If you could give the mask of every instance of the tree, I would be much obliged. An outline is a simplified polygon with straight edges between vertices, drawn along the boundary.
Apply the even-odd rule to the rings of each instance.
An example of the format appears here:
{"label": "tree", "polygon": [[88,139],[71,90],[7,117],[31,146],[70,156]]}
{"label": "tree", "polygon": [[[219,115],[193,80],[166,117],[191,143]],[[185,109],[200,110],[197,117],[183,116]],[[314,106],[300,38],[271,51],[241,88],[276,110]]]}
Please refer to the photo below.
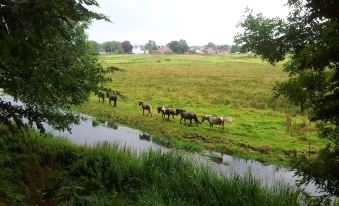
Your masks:
{"label": "tree", "polygon": [[155,41],[151,40],[150,40],[145,44],[144,49],[149,51],[151,53],[154,51],[158,49],[158,47]]}
{"label": "tree", "polygon": [[107,41],[109,42],[104,42],[102,45],[103,49],[104,47],[105,52],[110,53],[123,53],[123,50],[121,42],[115,41]]}
{"label": "tree", "polygon": [[216,49],[216,45],[214,43],[210,42],[205,46],[208,48]]}
{"label": "tree", "polygon": [[189,48],[186,41],[182,39],[178,41],[172,41],[166,45],[175,53],[177,53],[182,54],[188,51]]}
{"label": "tree", "polygon": [[232,45],[230,51],[232,53],[236,53],[241,51],[241,46],[237,45]]}
{"label": "tree", "polygon": [[258,54],[263,59],[274,65],[283,60],[288,55],[287,61],[283,66],[284,71],[288,73],[289,79],[275,86],[274,93],[278,96],[285,96],[297,105],[304,111],[308,113],[310,120],[316,122],[321,136],[330,140],[332,144],[330,145],[320,153],[319,159],[314,161],[313,167],[317,172],[309,170],[303,165],[297,166],[302,170],[306,180],[312,175],[317,182],[327,181],[332,186],[324,185],[329,193],[339,195],[339,185],[338,174],[334,176],[326,171],[339,171],[339,167],[337,161],[330,164],[325,164],[323,157],[328,157],[334,154],[335,158],[330,159],[338,159],[339,149],[339,63],[339,1],[311,0],[289,0],[288,3],[291,11],[286,21],[280,18],[267,18],[260,14],[254,15],[249,9],[246,15],[239,24],[245,31],[236,35],[235,41]]}
{"label": "tree", "polygon": [[224,45],[218,45],[217,44],[216,49],[219,49],[229,51],[231,50],[231,46],[226,44]]}
{"label": "tree", "polygon": [[89,48],[92,53],[99,53],[102,48],[101,44],[97,43],[99,42],[93,41],[88,41]]}
{"label": "tree", "polygon": [[133,46],[132,45],[129,41],[125,40],[127,41],[122,42],[121,45],[124,52],[125,53],[132,53]]}
{"label": "tree", "polygon": [[0,25],[0,88],[4,88],[5,92],[22,101],[26,106],[16,106],[0,99],[0,122],[13,127],[12,121],[16,122],[17,126],[23,125],[22,118],[26,118],[30,124],[36,123],[37,127],[43,131],[42,123],[46,122],[58,129],[68,128],[69,124],[78,121],[78,116],[72,112],[70,106],[74,104],[80,104],[87,100],[91,91],[98,89],[98,84],[104,81],[104,72],[94,55],[89,52],[85,30],[92,19],[103,19],[108,20],[105,16],[93,12],[87,9],[91,6],[99,6],[95,1],[78,1],[72,0],[66,1],[25,0],[27,1],[2,1],[0,7],[1,20]]}

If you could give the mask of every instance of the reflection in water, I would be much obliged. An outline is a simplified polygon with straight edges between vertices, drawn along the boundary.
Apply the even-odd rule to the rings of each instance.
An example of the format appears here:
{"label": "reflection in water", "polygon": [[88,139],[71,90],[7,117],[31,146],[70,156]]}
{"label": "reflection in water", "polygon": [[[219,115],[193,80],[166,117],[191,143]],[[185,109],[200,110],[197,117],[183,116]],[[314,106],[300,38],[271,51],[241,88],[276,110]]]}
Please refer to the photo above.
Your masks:
{"label": "reflection in water", "polygon": [[[94,145],[101,142],[105,142],[117,144],[122,148],[129,147],[138,154],[141,152],[151,150],[159,150],[163,152],[169,151],[170,149],[159,145],[154,142],[149,134],[142,132],[138,130],[123,126],[119,126],[109,123],[100,124],[100,122],[94,127],[92,124],[94,118],[87,116],[87,120],[82,119],[79,125],[71,125],[72,133],[65,131],[57,131],[48,125],[44,124],[45,130],[57,136],[67,137],[71,141],[78,144]],[[268,186],[273,186],[279,183],[289,184],[296,187],[296,182],[302,178],[295,175],[295,172],[284,168],[277,168],[272,165],[264,165],[258,161],[241,159],[235,157],[214,152],[205,152],[202,154],[184,154],[183,156],[192,160],[199,164],[205,165],[224,175],[236,174],[242,176],[247,175],[249,172],[254,177],[262,181],[262,183]],[[317,190],[315,184],[311,183],[301,187],[313,195],[320,195],[324,194]],[[11,102],[18,105],[21,102],[14,102],[12,97],[8,96],[1,96],[0,98]]]}
{"label": "reflection in water", "polygon": [[116,130],[118,129],[118,125],[112,123],[106,122],[108,128],[110,128]]}
{"label": "reflection in water", "polygon": [[143,132],[142,134],[139,134],[139,139],[142,140],[150,141],[151,139],[151,135],[148,134]]}

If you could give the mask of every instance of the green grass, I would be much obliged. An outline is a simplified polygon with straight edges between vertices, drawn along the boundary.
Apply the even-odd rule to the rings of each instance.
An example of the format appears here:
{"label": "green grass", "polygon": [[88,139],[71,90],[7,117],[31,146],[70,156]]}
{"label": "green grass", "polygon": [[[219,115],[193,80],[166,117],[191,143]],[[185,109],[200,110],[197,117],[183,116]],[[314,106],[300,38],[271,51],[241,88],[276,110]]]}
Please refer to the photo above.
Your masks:
{"label": "green grass", "polygon": [[[103,66],[117,66],[127,71],[110,74],[114,81],[109,83],[106,86],[119,91],[128,98],[118,101],[118,110],[116,111],[106,103],[99,103],[96,96],[91,96],[89,102],[75,109],[84,113],[100,117],[110,121],[141,129],[150,133],[168,145],[194,150],[198,150],[204,147],[210,149],[247,158],[253,158],[265,162],[271,162],[282,164],[288,162],[290,154],[296,151],[303,153],[309,152],[314,154],[327,143],[323,140],[319,139],[314,131],[306,132],[315,128],[310,123],[303,130],[299,127],[306,117],[298,113],[298,109],[283,98],[274,99],[272,93],[273,85],[284,80],[288,77],[282,70],[280,65],[273,67],[251,54],[240,54],[236,55],[213,55],[209,56],[199,55],[100,55],[99,59]],[[229,116],[233,118],[234,122],[226,124],[224,133],[216,126],[211,130],[206,122],[198,128],[180,125],[178,117],[169,121],[163,120],[153,108],[153,117],[142,116],[137,102],[142,99],[151,103],[154,107],[163,105],[175,108],[182,108],[197,113],[201,120],[201,115],[208,114],[214,115]],[[286,113],[293,115],[293,128],[290,132],[286,131]]]}
{"label": "green grass", "polygon": [[[79,146],[72,144],[66,140],[46,135],[42,135],[32,130],[14,134],[8,131],[6,127],[0,125],[0,205],[133,205],[264,205],[301,205],[303,201],[300,191],[278,183],[272,188],[263,188],[260,183],[249,176],[243,178],[235,176],[228,177],[220,176],[205,168],[196,166],[191,162],[173,153],[162,154],[156,151],[150,151],[139,156],[133,155],[128,149],[120,150],[116,146],[105,143],[92,147]],[[303,206],[310,204],[311,200],[305,198]]]}

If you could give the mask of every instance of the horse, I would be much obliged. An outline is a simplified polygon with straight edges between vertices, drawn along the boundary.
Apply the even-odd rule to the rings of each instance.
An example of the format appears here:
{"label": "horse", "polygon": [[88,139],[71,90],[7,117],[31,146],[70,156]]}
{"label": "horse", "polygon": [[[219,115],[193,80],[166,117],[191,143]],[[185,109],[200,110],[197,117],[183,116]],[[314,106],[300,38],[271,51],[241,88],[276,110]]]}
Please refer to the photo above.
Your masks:
{"label": "horse", "polygon": [[[167,108],[163,106],[161,109],[162,115],[162,117],[165,117],[166,114],[168,116],[167,120],[168,118],[168,121],[171,114],[174,120],[175,111],[174,113],[174,110],[171,108]],[[158,112],[159,114],[159,109]]]}
{"label": "horse", "polygon": [[163,118],[165,116],[163,112],[162,112],[162,108],[165,106],[159,106],[157,107],[158,115],[161,111],[162,115]]}
{"label": "horse", "polygon": [[152,108],[151,104],[147,103],[146,103],[142,100],[140,101],[139,102],[139,107],[140,105],[143,111],[143,116],[144,114],[144,110],[147,110],[148,112],[147,116],[150,114],[152,117]]}
{"label": "horse", "polygon": [[101,98],[103,103],[105,99],[105,91],[101,90],[97,90],[95,93],[98,97],[100,103],[100,100]]}
{"label": "horse", "polygon": [[221,127],[223,131],[224,129],[224,123],[227,122],[231,122],[232,120],[232,118],[230,117],[225,117],[227,118],[221,117],[217,117],[210,115],[205,115],[203,116],[202,117],[202,124],[206,119],[210,124],[210,128],[213,128],[213,124],[219,124]]}
{"label": "horse", "polygon": [[176,115],[178,115],[183,112],[186,112],[186,110],[182,109],[176,109],[175,114]]}
{"label": "horse", "polygon": [[117,95],[115,95],[111,93],[107,93],[106,95],[109,101],[109,105],[111,105],[112,100],[114,104],[114,107],[117,107]]}
{"label": "horse", "polygon": [[197,128],[199,123],[201,124],[201,122],[199,122],[199,121],[196,114],[192,112],[189,112],[183,111],[179,113],[181,117],[180,122],[180,124],[183,118],[185,123],[186,123],[186,119],[189,119],[190,121],[190,126],[192,123],[192,118],[195,121]]}

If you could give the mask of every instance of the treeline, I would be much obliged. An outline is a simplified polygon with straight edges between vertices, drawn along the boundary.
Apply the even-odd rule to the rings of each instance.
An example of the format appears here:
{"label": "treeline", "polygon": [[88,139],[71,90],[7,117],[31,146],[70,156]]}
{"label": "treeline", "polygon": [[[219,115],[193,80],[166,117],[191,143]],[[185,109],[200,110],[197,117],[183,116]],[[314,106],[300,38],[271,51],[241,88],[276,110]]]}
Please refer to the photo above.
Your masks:
{"label": "treeline", "polygon": [[128,40],[122,42],[116,41],[108,41],[101,44],[95,41],[88,41],[89,47],[92,52],[97,53],[103,52],[108,53],[132,53],[133,46],[132,45]]}
{"label": "treeline", "polygon": [[[164,46],[158,46],[154,40],[149,40],[146,44],[137,46],[139,49],[139,53],[153,53],[157,52],[162,53],[175,53],[179,54],[190,53],[220,53],[218,52],[227,53],[244,53],[248,51],[239,45],[230,45],[226,44],[222,45],[217,45],[212,42],[202,46],[189,46],[185,40],[181,39],[179,40],[175,40],[171,41]],[[116,53],[120,54],[125,53],[133,53],[133,46],[130,41],[125,41],[121,42],[117,41],[108,41],[101,44],[95,41],[90,40],[92,41],[88,41],[89,47],[92,52],[97,53]]]}

